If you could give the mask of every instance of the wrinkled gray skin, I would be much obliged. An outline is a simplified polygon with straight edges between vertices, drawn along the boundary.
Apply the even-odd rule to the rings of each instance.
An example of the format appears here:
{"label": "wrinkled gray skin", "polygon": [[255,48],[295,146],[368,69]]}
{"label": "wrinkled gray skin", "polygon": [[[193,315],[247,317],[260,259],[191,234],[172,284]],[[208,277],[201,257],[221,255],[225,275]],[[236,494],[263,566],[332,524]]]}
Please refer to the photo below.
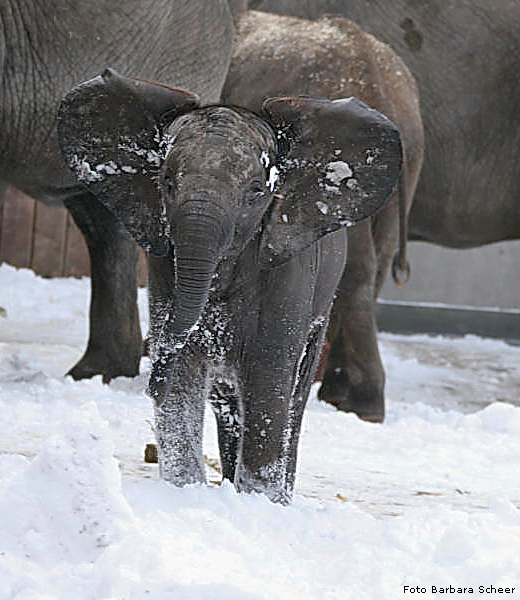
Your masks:
{"label": "wrinkled gray skin", "polygon": [[92,292],[90,311],[90,336],[85,354],[69,373],[76,379],[101,374],[105,381],[119,375],[137,375],[142,345],[136,302],[136,273],[137,247],[114,217],[83,185],[79,184],[63,162],[56,136],[56,112],[63,95],[75,85],[94,76],[109,64],[123,72],[192,88],[205,103],[218,100],[228,65],[232,39],[232,21],[226,0],[94,0],[86,3],[72,0],[0,0],[0,179],[12,184],[38,200],[49,205],[65,204],[86,239],[91,260]]}
{"label": "wrinkled gray skin", "polygon": [[347,19],[331,16],[313,21],[249,10],[235,18],[236,34],[232,58],[222,100],[255,110],[259,109],[262,99],[295,93],[332,98],[355,96],[387,116],[398,126],[402,139],[405,158],[398,187],[387,205],[374,217],[357,225],[349,234],[348,261],[338,289],[328,334],[332,343],[328,369],[320,393],[321,397],[344,411],[353,411],[366,420],[382,422],[384,415],[384,373],[378,349],[375,316],[375,300],[386,275],[398,242],[399,218],[406,224],[406,215],[411,205],[422,162],[424,139],[416,85],[407,68],[391,49]]}
{"label": "wrinkled gray skin", "polygon": [[301,420],[323,339],[333,295],[344,268],[346,248],[346,227],[367,218],[384,205],[396,185],[402,160],[400,137],[394,124],[356,99],[333,101],[308,98],[271,99],[258,114],[239,108],[216,106],[197,109],[195,95],[165,86],[125,78],[110,70],[71,91],[61,105],[58,122],[60,144],[67,163],[84,184],[106,204],[150,254],[151,372],[149,391],[154,400],[160,472],[163,478],[177,485],[203,481],[202,431],[205,400],[210,398],[216,416],[223,473],[239,490],[264,492],[272,500],[287,503],[292,495]]}
{"label": "wrinkled gray skin", "polygon": [[[520,137],[520,77],[520,53],[518,41],[520,26],[520,3],[512,0],[429,0],[425,3],[414,0],[251,0],[248,7],[314,19],[326,13],[338,13],[353,20],[366,30],[392,46],[406,64],[417,81],[425,133],[425,158],[409,219],[409,239],[426,241],[453,248],[468,248],[502,240],[520,239],[520,211],[517,206],[520,195],[519,159]],[[350,373],[349,363],[342,363],[341,357],[349,354],[348,339],[335,338],[320,395],[325,398],[348,392]],[[336,303],[336,308],[342,312],[343,304]]]}
{"label": "wrinkled gray skin", "polygon": [[228,0],[229,6],[231,11],[233,15],[237,15],[239,12],[247,10],[248,0]]}

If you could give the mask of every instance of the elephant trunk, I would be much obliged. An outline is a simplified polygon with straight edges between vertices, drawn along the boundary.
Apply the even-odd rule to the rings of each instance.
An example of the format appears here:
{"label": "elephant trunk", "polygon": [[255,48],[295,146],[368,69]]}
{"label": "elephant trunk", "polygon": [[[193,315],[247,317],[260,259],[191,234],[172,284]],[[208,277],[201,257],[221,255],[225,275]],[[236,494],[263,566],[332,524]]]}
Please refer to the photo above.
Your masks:
{"label": "elephant trunk", "polygon": [[174,234],[174,244],[176,271],[175,298],[175,312],[171,332],[176,336],[186,334],[198,321],[208,300],[212,280],[219,262],[230,238],[230,227],[218,207],[207,202],[192,201],[186,203],[180,215],[175,219]]}

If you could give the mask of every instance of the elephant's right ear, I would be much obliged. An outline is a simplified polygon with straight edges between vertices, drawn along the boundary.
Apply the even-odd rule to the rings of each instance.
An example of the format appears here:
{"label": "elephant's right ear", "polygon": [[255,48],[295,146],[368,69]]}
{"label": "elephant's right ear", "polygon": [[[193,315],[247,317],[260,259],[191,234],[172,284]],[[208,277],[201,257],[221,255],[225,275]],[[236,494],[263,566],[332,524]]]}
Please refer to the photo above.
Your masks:
{"label": "elephant's right ear", "polygon": [[391,121],[356,98],[331,100],[306,96],[268,99],[263,104],[263,114],[276,127],[279,144],[274,198],[269,219],[263,228],[262,263],[268,266],[278,266],[325,235],[343,227],[350,227],[376,213],[390,197],[398,181],[402,162],[402,149],[399,131]]}
{"label": "elephant's right ear", "polygon": [[165,221],[157,181],[157,176],[167,144],[163,138],[163,129],[173,121],[178,114],[198,107],[198,98],[195,94],[162,84],[124,77],[108,68],[103,74],[74,88],[63,99],[58,111],[58,139],[65,161],[78,178],[124,225],[135,240],[146,250],[156,255],[165,255],[169,252],[168,225]]}

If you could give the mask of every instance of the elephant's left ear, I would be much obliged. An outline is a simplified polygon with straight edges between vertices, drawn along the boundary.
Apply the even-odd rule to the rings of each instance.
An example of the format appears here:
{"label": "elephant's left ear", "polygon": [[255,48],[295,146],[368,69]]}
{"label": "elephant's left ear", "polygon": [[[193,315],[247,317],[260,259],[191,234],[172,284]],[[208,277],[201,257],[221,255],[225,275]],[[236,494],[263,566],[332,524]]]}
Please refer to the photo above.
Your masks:
{"label": "elephant's left ear", "polygon": [[279,157],[275,199],[270,221],[265,227],[262,251],[265,265],[278,266],[321,237],[342,227],[348,227],[376,213],[390,197],[399,177],[402,160],[402,150],[399,132],[394,124],[380,113],[354,98],[331,101],[323,98],[296,97],[267,99],[263,107],[264,116],[275,126],[283,156]]}
{"label": "elephant's left ear", "polygon": [[76,87],[65,96],[58,110],[58,140],[65,160],[77,177],[124,225],[133,238],[146,250],[156,255],[167,254],[170,246],[158,188],[157,175],[162,162],[166,141],[163,136],[163,130],[179,113],[196,108],[199,98],[193,93],[163,84],[125,77],[108,68],[101,75]]}

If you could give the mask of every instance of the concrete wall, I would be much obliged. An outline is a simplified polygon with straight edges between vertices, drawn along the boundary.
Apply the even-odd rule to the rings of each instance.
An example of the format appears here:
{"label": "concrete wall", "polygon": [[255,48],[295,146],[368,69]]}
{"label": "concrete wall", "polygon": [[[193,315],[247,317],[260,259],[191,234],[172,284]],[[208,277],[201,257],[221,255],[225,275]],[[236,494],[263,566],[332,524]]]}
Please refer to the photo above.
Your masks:
{"label": "concrete wall", "polygon": [[398,288],[389,277],[381,293],[381,299],[393,301],[420,302],[430,302],[473,307],[491,307],[505,309],[520,309],[520,241],[495,244],[470,250],[451,250],[437,247],[430,244],[415,242],[409,244],[409,259],[411,266],[411,280],[402,288]]}

